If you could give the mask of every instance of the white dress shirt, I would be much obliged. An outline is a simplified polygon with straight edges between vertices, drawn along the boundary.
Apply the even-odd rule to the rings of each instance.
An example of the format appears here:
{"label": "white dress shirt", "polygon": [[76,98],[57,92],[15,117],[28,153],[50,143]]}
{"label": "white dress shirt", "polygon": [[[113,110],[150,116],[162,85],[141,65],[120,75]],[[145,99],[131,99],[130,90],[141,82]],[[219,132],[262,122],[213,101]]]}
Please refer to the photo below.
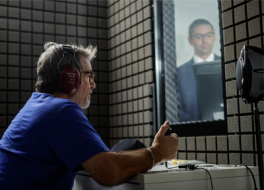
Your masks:
{"label": "white dress shirt", "polygon": [[214,61],[214,56],[215,58],[213,51],[206,60],[203,59],[195,55],[193,57],[194,63],[209,62]]}

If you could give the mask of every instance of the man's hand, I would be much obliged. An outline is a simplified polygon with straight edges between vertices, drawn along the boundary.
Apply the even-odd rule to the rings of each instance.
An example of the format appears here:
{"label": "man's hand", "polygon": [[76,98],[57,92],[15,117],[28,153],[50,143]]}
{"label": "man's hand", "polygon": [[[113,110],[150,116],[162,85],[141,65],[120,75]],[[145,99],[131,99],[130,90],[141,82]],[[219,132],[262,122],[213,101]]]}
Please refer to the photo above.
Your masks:
{"label": "man's hand", "polygon": [[165,134],[170,127],[170,124],[167,120],[161,127],[157,134],[156,135],[151,147],[150,147],[153,151],[156,164],[160,162],[165,162],[176,158],[178,149],[178,141],[177,143],[178,136],[174,133],[173,133],[170,135],[165,135]]}

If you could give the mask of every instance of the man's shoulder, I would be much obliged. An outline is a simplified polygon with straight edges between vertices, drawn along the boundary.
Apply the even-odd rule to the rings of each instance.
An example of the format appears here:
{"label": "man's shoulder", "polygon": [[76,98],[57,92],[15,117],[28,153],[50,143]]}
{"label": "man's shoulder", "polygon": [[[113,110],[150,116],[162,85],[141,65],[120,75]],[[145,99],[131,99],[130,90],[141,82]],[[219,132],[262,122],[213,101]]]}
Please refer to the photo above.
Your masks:
{"label": "man's shoulder", "polygon": [[69,101],[62,99],[63,100],[59,99],[61,100],[56,100],[56,102],[53,106],[54,109],[52,110],[57,110],[55,111],[64,115],[75,116],[75,117],[78,116],[78,117],[83,115],[83,113],[80,107],[76,103],[71,101],[72,100],[67,100]]}
{"label": "man's shoulder", "polygon": [[74,102],[68,99],[58,98],[53,96],[53,95],[42,93],[33,93],[33,95],[26,104],[25,109],[27,111],[41,111],[41,113],[47,113],[47,112],[55,114],[57,113],[57,114],[66,109],[76,110],[80,110],[81,111],[80,107]]}
{"label": "man's shoulder", "polygon": [[215,54],[214,55],[214,60],[220,60],[221,58],[221,57]]}
{"label": "man's shoulder", "polygon": [[187,72],[190,66],[191,68],[194,62],[192,58],[191,60],[190,60],[179,67],[177,69],[178,71],[182,71],[181,72],[186,70]]}

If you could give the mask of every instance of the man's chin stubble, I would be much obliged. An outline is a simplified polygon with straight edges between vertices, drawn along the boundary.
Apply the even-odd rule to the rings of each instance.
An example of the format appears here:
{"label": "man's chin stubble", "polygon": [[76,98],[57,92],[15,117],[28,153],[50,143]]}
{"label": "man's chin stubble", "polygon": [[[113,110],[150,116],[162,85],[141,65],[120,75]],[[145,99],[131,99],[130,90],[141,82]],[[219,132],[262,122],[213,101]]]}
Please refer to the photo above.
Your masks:
{"label": "man's chin stubble", "polygon": [[90,103],[90,99],[88,98],[86,99],[85,99],[83,103],[80,107],[82,108],[80,109],[87,109],[89,107]]}
{"label": "man's chin stubble", "polygon": [[83,109],[87,109],[88,108],[90,104],[90,100],[89,97],[85,98],[79,98],[77,95],[73,97],[73,102],[74,102],[80,106],[82,110]]}

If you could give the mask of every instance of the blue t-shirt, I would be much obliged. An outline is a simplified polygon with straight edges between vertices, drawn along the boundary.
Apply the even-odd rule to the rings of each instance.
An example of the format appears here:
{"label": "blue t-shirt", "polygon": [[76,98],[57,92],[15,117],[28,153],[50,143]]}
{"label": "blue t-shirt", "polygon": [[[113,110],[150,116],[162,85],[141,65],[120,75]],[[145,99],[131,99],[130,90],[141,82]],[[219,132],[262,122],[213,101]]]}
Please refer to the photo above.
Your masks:
{"label": "blue t-shirt", "polygon": [[14,119],[4,134],[0,142],[0,190],[17,190],[37,190],[70,190],[73,185],[74,179],[81,163],[100,152],[109,151],[109,150],[87,119],[78,105],[70,100],[57,98],[51,95],[42,93],[33,93],[31,97]]}

